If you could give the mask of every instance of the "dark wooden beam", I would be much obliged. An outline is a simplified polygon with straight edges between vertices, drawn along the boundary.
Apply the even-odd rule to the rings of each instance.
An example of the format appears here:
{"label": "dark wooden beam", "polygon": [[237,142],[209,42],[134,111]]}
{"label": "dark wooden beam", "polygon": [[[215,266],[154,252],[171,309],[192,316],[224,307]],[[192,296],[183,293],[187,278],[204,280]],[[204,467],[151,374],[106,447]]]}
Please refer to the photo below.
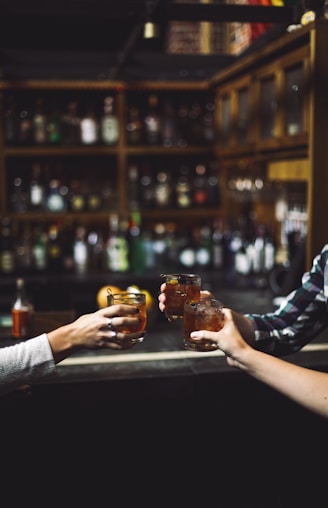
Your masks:
{"label": "dark wooden beam", "polygon": [[287,6],[283,7],[275,6],[260,6],[236,4],[218,4],[210,3],[206,4],[194,3],[167,3],[165,7],[166,16],[168,20],[186,21],[229,22],[241,22],[282,23],[293,24],[299,22],[299,14],[298,9],[293,6]]}

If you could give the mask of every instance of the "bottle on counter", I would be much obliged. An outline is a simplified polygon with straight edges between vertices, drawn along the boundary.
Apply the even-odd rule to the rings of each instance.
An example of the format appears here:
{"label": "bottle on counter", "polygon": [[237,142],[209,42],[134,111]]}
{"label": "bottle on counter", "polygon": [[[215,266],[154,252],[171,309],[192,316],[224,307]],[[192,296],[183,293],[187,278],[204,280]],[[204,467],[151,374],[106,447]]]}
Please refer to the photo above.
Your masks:
{"label": "bottle on counter", "polygon": [[12,337],[18,339],[26,339],[29,335],[31,331],[31,326],[32,306],[27,296],[25,285],[25,282],[23,278],[18,278],[16,281],[16,292],[14,301],[12,307],[11,311],[12,317]]}

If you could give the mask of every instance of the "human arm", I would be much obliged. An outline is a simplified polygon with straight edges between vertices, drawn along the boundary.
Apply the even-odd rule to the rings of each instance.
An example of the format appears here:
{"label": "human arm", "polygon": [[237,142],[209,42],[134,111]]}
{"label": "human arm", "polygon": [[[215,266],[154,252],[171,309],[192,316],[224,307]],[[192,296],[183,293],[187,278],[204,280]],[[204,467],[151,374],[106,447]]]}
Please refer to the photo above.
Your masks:
{"label": "human arm", "polygon": [[315,257],[310,271],[304,273],[300,286],[285,297],[280,307],[273,312],[262,314],[248,314],[244,316],[251,320],[255,331],[255,348],[270,353],[276,356],[284,356],[296,352],[312,340],[327,327],[328,323],[327,301],[328,297],[328,245],[325,245],[319,254]]}
{"label": "human arm", "polygon": [[[131,306],[123,305],[113,305],[89,314],[82,315],[73,322],[41,335],[11,346],[0,348],[0,395],[8,392],[26,383],[32,383],[55,373],[55,365],[72,354],[82,349],[100,349],[107,348],[120,350],[125,348],[125,342],[138,338],[142,334],[138,332],[129,334],[115,332],[115,327],[123,324],[127,326],[135,324],[135,320],[139,319],[136,307],[136,317],[129,317],[122,314],[131,314]],[[110,318],[113,327],[111,331],[107,325]]]}
{"label": "human arm", "polygon": [[[126,342],[138,338],[142,336],[142,332],[128,334],[115,332],[115,328],[125,324],[127,328],[135,323],[138,318],[138,308],[133,306],[120,304],[107,307],[90,314],[86,314],[81,316],[71,323],[58,328],[48,333],[48,338],[53,355],[55,363],[57,363],[79,350],[84,348],[93,350],[106,348],[117,349],[124,349]],[[123,316],[125,314],[131,314],[131,309],[135,309],[136,317]],[[111,319],[113,330],[108,329],[108,320]]]}
{"label": "human arm", "polygon": [[320,372],[295,365],[281,359],[255,349],[246,342],[241,335],[233,319],[233,313],[230,309],[224,308],[225,323],[223,328],[218,332],[212,332],[204,330],[196,331],[192,332],[191,336],[194,340],[209,339],[215,341],[220,349],[225,353],[228,364],[241,370],[278,391],[292,400],[306,408],[328,419],[328,373]]}
{"label": "human arm", "polygon": [[[327,310],[328,292],[328,243],[314,259],[311,270],[303,275],[301,286],[288,295],[277,310],[263,314],[250,313],[243,315],[233,311],[236,324],[245,340],[259,350],[278,356],[284,356],[296,352],[313,339],[328,326],[328,314]],[[159,308],[163,313],[165,309],[165,282],[160,285]],[[209,296],[208,292],[202,291],[200,295]]]}

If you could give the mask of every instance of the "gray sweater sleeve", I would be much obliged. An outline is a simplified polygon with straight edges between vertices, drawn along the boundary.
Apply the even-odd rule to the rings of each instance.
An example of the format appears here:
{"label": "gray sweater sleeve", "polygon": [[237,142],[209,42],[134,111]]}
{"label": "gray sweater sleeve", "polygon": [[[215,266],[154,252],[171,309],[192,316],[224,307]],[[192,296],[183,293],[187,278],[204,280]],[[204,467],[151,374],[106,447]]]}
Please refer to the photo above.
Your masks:
{"label": "gray sweater sleeve", "polygon": [[29,384],[41,379],[55,372],[56,368],[49,342],[46,334],[41,335],[15,345],[2,348],[0,348],[0,396],[24,384]]}

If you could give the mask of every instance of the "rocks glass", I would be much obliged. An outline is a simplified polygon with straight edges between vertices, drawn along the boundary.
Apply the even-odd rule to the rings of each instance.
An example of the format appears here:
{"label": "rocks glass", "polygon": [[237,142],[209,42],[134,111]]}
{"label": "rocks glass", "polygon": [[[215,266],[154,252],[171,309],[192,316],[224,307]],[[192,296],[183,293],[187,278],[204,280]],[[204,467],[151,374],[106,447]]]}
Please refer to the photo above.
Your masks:
{"label": "rocks glass", "polygon": [[[121,292],[121,293],[108,294],[107,301],[108,299],[108,305],[113,305],[120,304],[129,305],[139,308],[139,314],[131,313],[131,317],[139,318],[137,323],[135,326],[123,327],[125,326],[120,327],[116,326],[115,330],[122,333],[144,332],[143,336],[137,339],[133,339],[127,342],[125,349],[126,349],[130,346],[130,347],[137,342],[143,342],[146,331],[147,320],[146,297],[146,293]],[[123,315],[128,317],[128,314]]]}
{"label": "rocks glass", "polygon": [[198,299],[189,299],[185,301],[184,306],[183,333],[183,344],[185,349],[196,351],[207,352],[216,350],[217,346],[216,342],[206,339],[195,341],[189,337],[191,332],[197,330],[219,331],[224,326],[224,314],[222,313],[223,303],[218,300],[211,298],[202,298]]}
{"label": "rocks glass", "polygon": [[171,321],[179,320],[183,319],[184,311],[184,303],[186,299],[196,299],[200,297],[201,279],[200,275],[196,274],[191,274],[178,273],[174,274],[162,274],[161,277],[165,278],[166,286],[166,293],[165,314],[168,320]]}

